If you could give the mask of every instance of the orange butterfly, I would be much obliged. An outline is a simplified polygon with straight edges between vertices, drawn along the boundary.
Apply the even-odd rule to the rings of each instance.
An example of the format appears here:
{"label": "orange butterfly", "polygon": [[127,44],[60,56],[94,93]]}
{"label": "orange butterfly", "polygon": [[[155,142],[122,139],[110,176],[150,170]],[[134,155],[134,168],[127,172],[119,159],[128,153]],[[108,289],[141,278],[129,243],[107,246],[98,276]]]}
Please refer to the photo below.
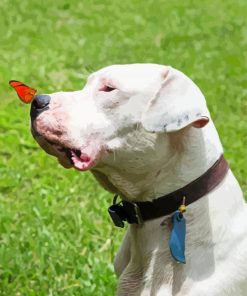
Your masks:
{"label": "orange butterfly", "polygon": [[34,97],[37,92],[37,90],[33,88],[31,88],[23,83],[18,81],[12,80],[10,81],[9,82],[10,86],[11,86],[14,88],[18,95],[21,100],[22,101],[27,104],[31,102],[32,101]]}

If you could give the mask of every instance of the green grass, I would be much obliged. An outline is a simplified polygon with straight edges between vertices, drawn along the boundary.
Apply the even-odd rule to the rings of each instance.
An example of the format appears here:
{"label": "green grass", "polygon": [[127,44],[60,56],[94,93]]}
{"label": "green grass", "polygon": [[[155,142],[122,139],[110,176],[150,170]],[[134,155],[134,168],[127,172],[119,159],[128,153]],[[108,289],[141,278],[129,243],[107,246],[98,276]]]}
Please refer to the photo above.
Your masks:
{"label": "green grass", "polygon": [[214,1],[139,1],[135,0],[117,1],[80,1],[72,0],[61,1],[1,0],[0,5],[0,203],[0,296],[67,295],[114,295],[116,280],[113,271],[112,260],[124,231],[113,228],[106,211],[112,197],[98,186],[89,173],[81,173],[61,168],[53,158],[47,156],[36,144],[29,133],[29,107],[20,103],[15,94],[8,86],[9,79],[17,79],[37,88],[40,92],[46,93],[62,90],[74,90],[83,87],[87,74],[103,66],[115,63],[150,62],[170,64],[188,74],[200,87],[206,96],[211,112],[225,148],[225,153],[246,194],[247,188],[247,121],[247,75],[247,60],[246,56],[247,38],[246,20],[247,8],[245,0],[233,1],[228,0]]}

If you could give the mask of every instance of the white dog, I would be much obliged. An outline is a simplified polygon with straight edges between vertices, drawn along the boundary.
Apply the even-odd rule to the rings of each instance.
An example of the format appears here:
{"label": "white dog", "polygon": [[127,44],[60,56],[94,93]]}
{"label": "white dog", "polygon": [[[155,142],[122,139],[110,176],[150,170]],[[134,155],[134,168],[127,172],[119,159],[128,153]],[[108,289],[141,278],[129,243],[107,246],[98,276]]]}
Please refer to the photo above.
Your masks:
{"label": "white dog", "polygon": [[[119,195],[122,200],[132,202],[152,201],[186,186],[207,172],[220,157],[223,151],[217,132],[209,114],[204,97],[196,85],[186,76],[172,67],[152,64],[133,64],[131,65],[115,65],[104,68],[90,75],[83,90],[72,92],[60,92],[47,95],[37,95],[31,106],[32,132],[37,141],[46,152],[56,156],[61,164],[66,168],[73,167],[79,170],[90,170],[103,187]],[[247,209],[239,184],[229,169],[225,176],[218,182],[216,187],[188,206],[184,216],[186,220],[186,264],[177,263],[170,254],[169,241],[173,227],[171,221],[172,213],[142,222],[130,224],[115,261],[115,269],[119,278],[118,295],[140,296],[157,295],[161,296],[172,295],[204,296],[229,295],[243,296],[247,295]],[[143,218],[136,212],[139,219]]]}

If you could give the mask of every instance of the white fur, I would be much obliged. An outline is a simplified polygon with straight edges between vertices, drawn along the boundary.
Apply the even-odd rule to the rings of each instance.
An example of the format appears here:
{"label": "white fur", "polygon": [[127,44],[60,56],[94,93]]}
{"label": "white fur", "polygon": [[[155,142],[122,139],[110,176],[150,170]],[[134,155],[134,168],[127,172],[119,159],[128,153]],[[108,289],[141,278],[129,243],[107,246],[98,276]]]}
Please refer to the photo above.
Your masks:
{"label": "white fur", "polygon": [[[33,132],[41,146],[49,153],[57,156],[60,162],[67,167],[71,166],[66,156],[55,149],[60,146],[79,149],[94,159],[94,165],[91,169],[102,185],[118,193],[128,200],[137,201],[151,200],[184,186],[204,173],[219,157],[223,151],[217,132],[211,119],[203,96],[197,86],[185,75],[171,67],[149,64],[135,64],[131,65],[116,65],[104,68],[90,76],[84,90],[75,92],[51,94],[50,109],[42,113],[33,123]],[[186,250],[186,265],[177,264],[171,257],[168,245],[171,227],[169,217],[164,217],[147,222],[142,225],[130,225],[115,261],[115,270],[119,277],[118,296],[145,296],[150,295],[165,296],[176,295],[199,296],[234,295],[243,296],[247,295],[247,208],[238,183],[230,170],[218,187],[196,202],[190,205],[185,215],[187,223]],[[196,121],[209,117],[209,123],[201,129],[192,126]],[[105,84],[117,89],[110,92],[101,91]],[[57,144],[51,146],[46,140]]]}

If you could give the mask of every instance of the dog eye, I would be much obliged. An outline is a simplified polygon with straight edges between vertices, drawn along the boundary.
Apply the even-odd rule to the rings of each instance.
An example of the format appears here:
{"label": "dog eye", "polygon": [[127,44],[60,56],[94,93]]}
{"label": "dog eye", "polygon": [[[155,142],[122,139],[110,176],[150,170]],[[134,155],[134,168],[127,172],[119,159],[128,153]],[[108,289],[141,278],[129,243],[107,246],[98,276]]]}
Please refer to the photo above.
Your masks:
{"label": "dog eye", "polygon": [[110,92],[116,89],[116,88],[106,85],[105,85],[99,89],[99,91],[108,92]]}

